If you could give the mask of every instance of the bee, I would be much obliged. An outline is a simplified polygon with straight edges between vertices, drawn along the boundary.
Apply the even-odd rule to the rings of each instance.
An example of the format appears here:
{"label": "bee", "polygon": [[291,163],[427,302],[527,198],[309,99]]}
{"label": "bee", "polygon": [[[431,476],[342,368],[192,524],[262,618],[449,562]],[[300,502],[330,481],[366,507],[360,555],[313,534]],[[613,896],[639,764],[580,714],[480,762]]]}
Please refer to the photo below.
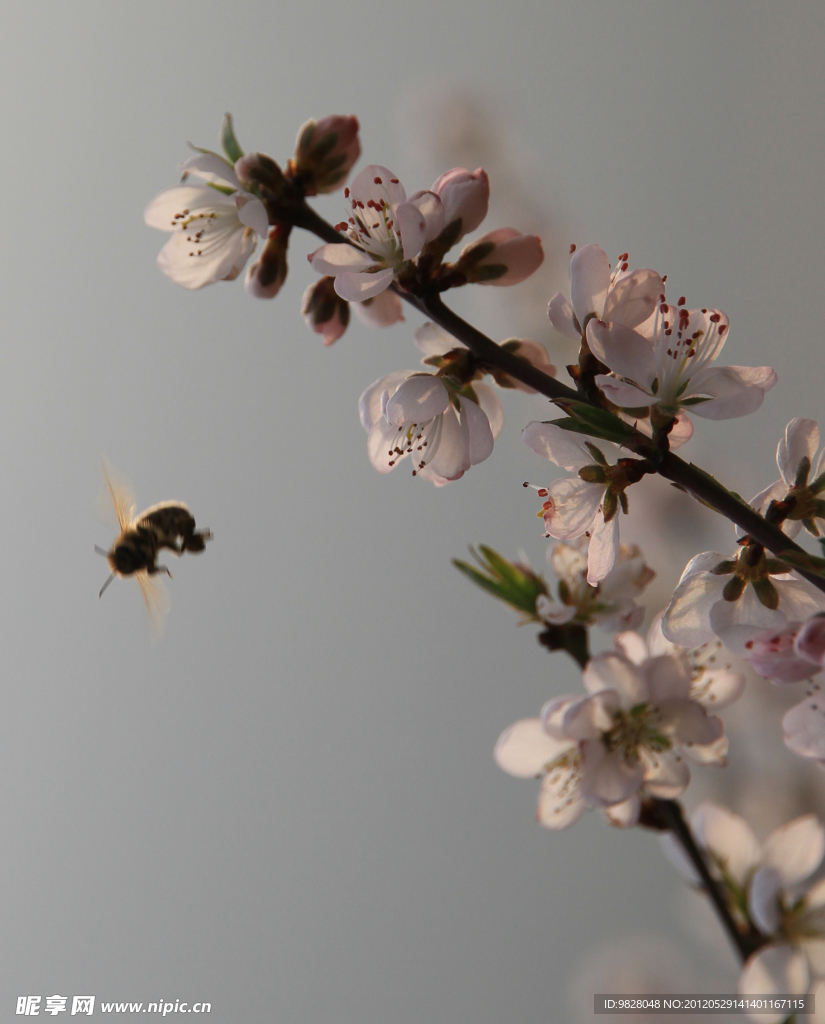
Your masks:
{"label": "bee", "polygon": [[111,573],[98,594],[101,596],[116,576],[136,576],[154,628],[160,630],[162,616],[168,609],[168,593],[158,577],[164,573],[171,577],[168,567],[156,563],[160,552],[166,548],[179,557],[185,552],[200,553],[213,535],[209,529],[196,530],[196,521],[186,505],[175,501],[161,502],[136,515],[136,503],[129,484],[118,477],[112,467],[102,460],[105,489],[114,507],[120,531],[108,552],[96,546],[96,551],[107,558]]}

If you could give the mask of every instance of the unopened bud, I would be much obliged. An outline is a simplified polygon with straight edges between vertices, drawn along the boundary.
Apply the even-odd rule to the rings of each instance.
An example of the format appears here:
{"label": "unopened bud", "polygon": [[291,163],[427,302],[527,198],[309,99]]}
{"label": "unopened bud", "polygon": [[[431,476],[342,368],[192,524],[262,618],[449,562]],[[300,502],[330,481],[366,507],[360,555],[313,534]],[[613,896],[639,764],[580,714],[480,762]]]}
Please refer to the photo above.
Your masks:
{"label": "unopened bud", "polygon": [[343,335],[348,325],[350,317],[349,303],[338,296],[334,288],[334,278],[325,275],[307,288],[303,296],[301,312],[308,327],[313,331],[322,335],[325,347],[331,345]]}
{"label": "unopened bud", "polygon": [[445,214],[445,230],[449,229],[457,220],[460,224],[451,237],[451,244],[455,244],[461,237],[477,228],[487,215],[490,189],[487,173],[480,167],[474,173],[458,166],[442,174],[433,185],[431,190],[440,196]]}
{"label": "unopened bud", "polygon": [[271,157],[261,153],[251,153],[242,157],[236,162],[234,167],[236,175],[241,184],[247,186],[256,186],[264,200],[270,198],[279,200],[283,197],[287,183],[283,173],[278,165]]}
{"label": "unopened bud", "polygon": [[245,284],[245,288],[248,293],[259,298],[273,298],[277,295],[286,279],[288,270],[287,261],[287,252],[291,225],[276,223],[270,229],[259,259],[248,268]]}
{"label": "unopened bud", "polygon": [[463,250],[455,267],[456,271],[463,273],[468,283],[475,283],[499,286],[507,286],[517,284],[533,274],[543,262],[544,255],[540,239],[533,235],[524,235],[512,228],[503,228],[486,234]]}
{"label": "unopened bud", "polygon": [[310,120],[299,130],[294,157],[290,161],[288,169],[289,176],[300,183],[307,196],[331,192],[343,185],[350,170],[360,155],[359,124],[355,116],[330,115],[318,121]]}
{"label": "unopened bud", "polygon": [[392,289],[387,289],[372,298],[353,304],[353,309],[357,317],[365,324],[372,327],[385,327],[404,320],[403,311],[403,305],[400,297]]}

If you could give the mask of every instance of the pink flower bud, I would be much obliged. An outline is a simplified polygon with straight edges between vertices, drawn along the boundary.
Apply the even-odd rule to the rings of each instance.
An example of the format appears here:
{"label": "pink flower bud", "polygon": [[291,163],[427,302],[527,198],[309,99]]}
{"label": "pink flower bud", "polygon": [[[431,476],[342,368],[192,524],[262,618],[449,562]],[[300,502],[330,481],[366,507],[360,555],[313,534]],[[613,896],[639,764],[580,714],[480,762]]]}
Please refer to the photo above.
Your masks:
{"label": "pink flower bud", "polygon": [[[817,618],[808,621],[804,627],[799,623],[792,623],[780,630],[765,630],[745,643],[745,657],[759,674],[777,684],[795,683],[811,677],[821,670],[821,663],[800,653],[796,644],[799,634],[810,627],[809,646],[822,653],[825,649],[825,619]],[[819,633],[818,641],[813,635]]]}
{"label": "pink flower bud", "polygon": [[248,293],[259,298],[273,298],[277,295],[286,279],[288,270],[287,261],[287,252],[291,225],[277,223],[269,229],[269,234],[258,260],[248,268],[245,284],[245,288]]}
{"label": "pink flower bud", "polygon": [[455,269],[464,273],[468,282],[501,286],[507,286],[517,284],[533,274],[543,262],[544,254],[539,236],[525,235],[512,228],[502,228],[485,235],[465,248],[461,254]]}
{"label": "pink flower bud", "polygon": [[350,170],[360,155],[359,122],[355,116],[330,115],[317,122],[310,120],[299,131],[294,156],[289,165],[289,175],[301,183],[306,195],[331,192],[343,185]]}
{"label": "pink flower bud", "polygon": [[385,327],[404,320],[402,300],[393,290],[387,289],[372,298],[353,304],[353,309],[359,319],[368,326],[375,327]]}
{"label": "pink flower bud", "polygon": [[308,327],[313,331],[322,335],[325,347],[331,345],[343,335],[348,325],[350,317],[349,303],[339,297],[334,288],[334,277],[324,276],[307,288],[303,296],[301,312]]}
{"label": "pink flower bud", "polygon": [[431,190],[440,196],[445,215],[444,223],[447,228],[457,220],[461,221],[460,230],[455,241],[477,228],[487,214],[490,189],[488,175],[481,167],[472,172],[458,166],[442,174],[433,185]]}

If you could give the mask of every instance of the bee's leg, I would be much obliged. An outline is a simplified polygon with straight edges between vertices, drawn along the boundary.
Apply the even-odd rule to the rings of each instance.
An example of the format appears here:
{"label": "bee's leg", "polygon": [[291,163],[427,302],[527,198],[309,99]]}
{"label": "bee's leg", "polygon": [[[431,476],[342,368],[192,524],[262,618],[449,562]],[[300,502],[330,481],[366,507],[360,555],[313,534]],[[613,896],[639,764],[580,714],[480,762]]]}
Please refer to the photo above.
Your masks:
{"label": "bee's leg", "polygon": [[165,573],[171,580],[172,575],[167,566],[154,565],[154,566],[146,568],[149,575],[154,575],[160,573]]}

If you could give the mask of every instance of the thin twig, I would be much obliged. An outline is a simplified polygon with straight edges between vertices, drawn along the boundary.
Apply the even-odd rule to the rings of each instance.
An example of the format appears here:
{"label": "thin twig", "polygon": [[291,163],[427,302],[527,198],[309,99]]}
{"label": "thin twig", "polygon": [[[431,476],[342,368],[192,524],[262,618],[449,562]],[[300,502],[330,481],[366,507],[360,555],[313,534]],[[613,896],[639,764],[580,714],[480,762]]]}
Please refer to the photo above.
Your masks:
{"label": "thin twig", "polygon": [[[790,550],[806,554],[803,548],[790,539],[780,528],[770,523],[743,501],[735,496],[709,474],[671,452],[658,450],[652,439],[635,431],[622,446],[652,462],[652,468],[660,475],[686,490],[737,525],[754,540],[777,555]],[[554,401],[567,400],[593,405],[586,396],[545,373],[523,359],[505,350],[445,305],[434,288],[419,296],[393,285],[398,295],[463,343],[473,354]],[[338,232],[305,203],[289,213],[292,222],[328,242],[352,244],[346,235]],[[821,591],[825,592],[825,578],[797,566],[794,570]]]}

